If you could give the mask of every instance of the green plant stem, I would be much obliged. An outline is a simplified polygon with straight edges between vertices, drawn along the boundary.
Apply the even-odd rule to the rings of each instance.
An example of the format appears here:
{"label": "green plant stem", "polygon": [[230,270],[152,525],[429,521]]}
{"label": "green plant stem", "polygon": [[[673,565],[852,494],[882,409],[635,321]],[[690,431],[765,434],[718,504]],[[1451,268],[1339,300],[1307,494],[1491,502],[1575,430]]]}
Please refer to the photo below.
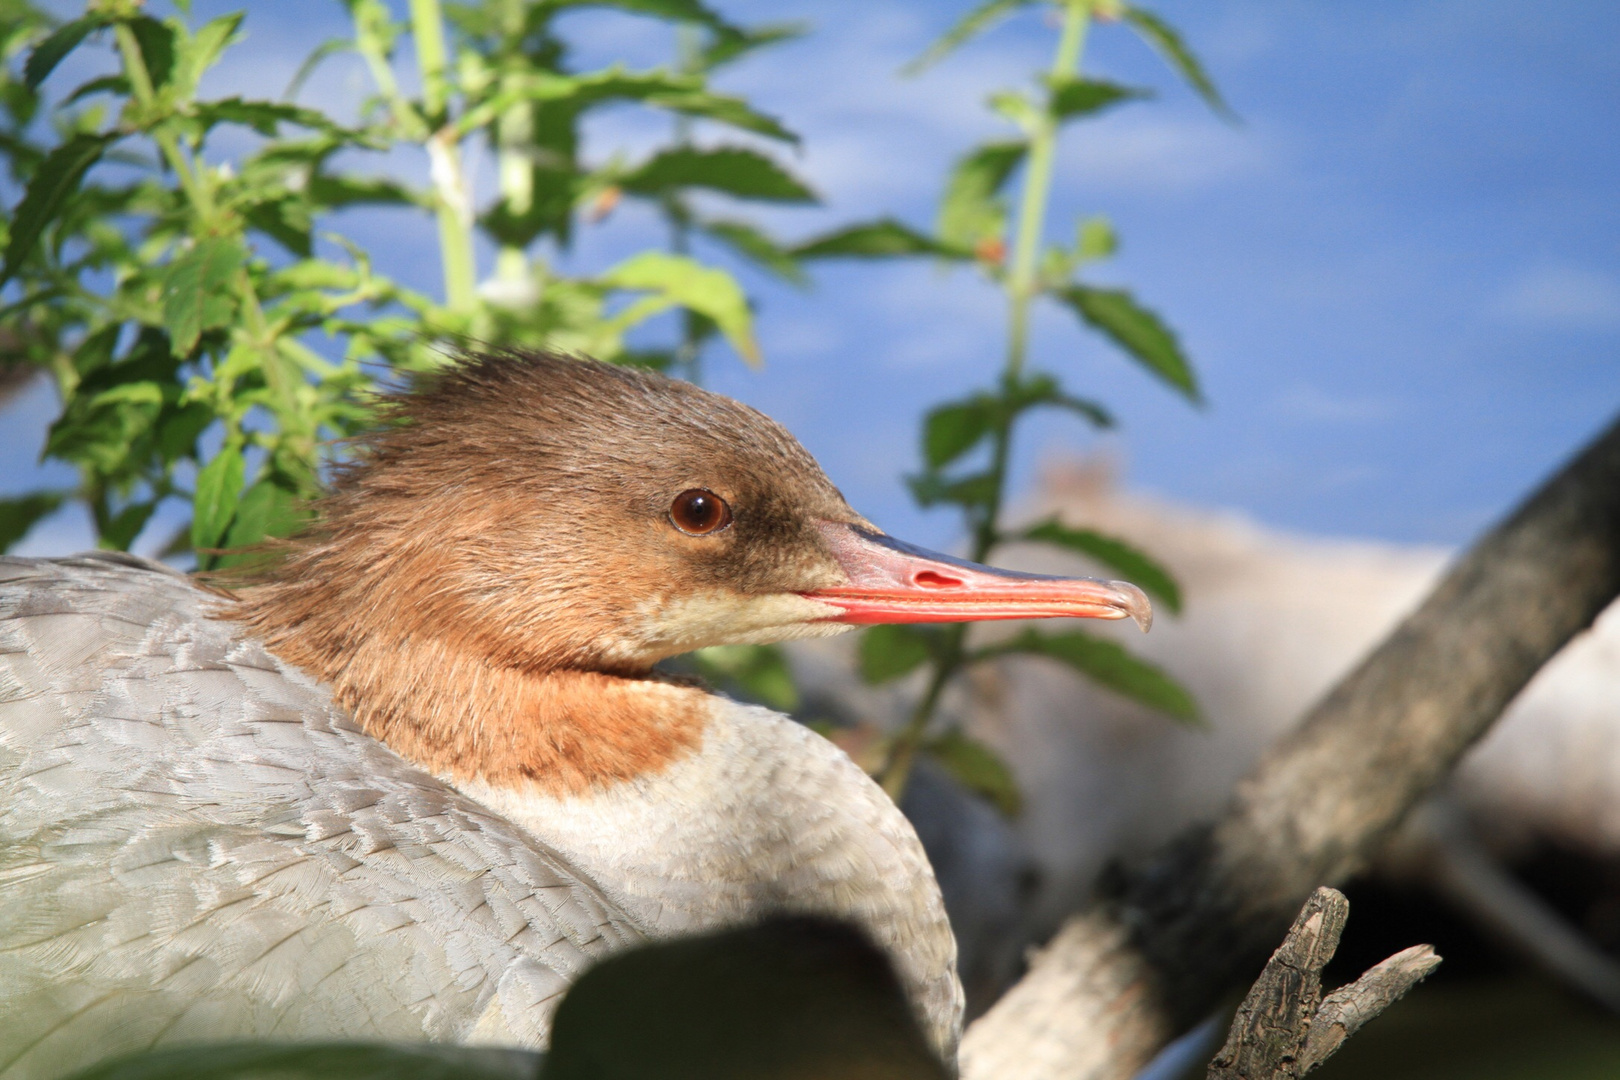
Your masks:
{"label": "green plant stem", "polygon": [[[681,339],[675,351],[675,361],[690,382],[698,384],[702,381],[701,358],[702,343],[698,317],[688,309],[681,314]],[[689,255],[691,240],[691,216],[687,207],[677,195],[667,195],[662,200],[662,207],[671,225],[671,250],[680,255]],[[700,28],[690,23],[680,23],[676,31],[678,69],[684,74],[696,74],[702,70]],[[691,145],[692,120],[684,114],[676,114],[674,121],[675,146],[686,147]]]}
{"label": "green plant stem", "polygon": [[[1036,293],[1036,277],[1054,166],[1057,123],[1045,112],[1033,131],[1020,206],[1013,265],[1006,284],[1009,301],[1008,348],[1002,378],[1004,390],[1010,390],[1021,377],[1027,353],[1030,308]],[[918,751],[936,712],[945,688],[967,664],[966,624],[955,624],[945,632],[942,646],[934,657],[928,686],[906,725],[895,738],[878,780],[896,802],[902,796]],[[991,498],[972,523],[972,560],[984,562],[1001,539],[999,524],[1011,452],[1013,417],[1008,415],[993,430],[990,468]],[[1054,82],[1077,74],[1090,21],[1093,0],[1067,0],[1061,34],[1049,76]]]}
{"label": "green plant stem", "polygon": [[[1010,307],[1007,372],[1015,376],[1021,372],[1027,351],[1029,312],[1036,290],[1036,274],[1054,164],[1057,124],[1044,110],[1031,137],[1030,150],[1022,196],[1012,272],[1008,281]],[[1062,32],[1050,74],[1053,81],[1066,79],[1077,72],[1090,20],[1092,0],[1067,0]]]}
{"label": "green plant stem", "polygon": [[[524,151],[532,139],[532,107],[526,103],[506,109],[497,120],[496,132],[499,190],[507,210],[516,217],[528,213],[533,207],[533,168]],[[501,12],[507,62],[522,56],[520,38],[523,28],[523,0],[505,0]],[[529,277],[528,260],[523,248],[504,243],[497,254],[496,275],[501,281],[520,282]]]}
{"label": "green plant stem", "polygon": [[461,159],[461,147],[447,118],[446,49],[442,11],[438,0],[410,0],[412,34],[423,85],[424,109],[429,125],[435,128],[425,141],[436,199],[446,306],[454,312],[471,312],[476,300],[476,278],[472,242],[472,214]]}
{"label": "green plant stem", "polygon": [[410,0],[409,6],[413,37],[423,89],[424,112],[430,125],[442,126],[447,120],[448,88],[446,83],[447,51],[439,0]]}
{"label": "green plant stem", "polygon": [[965,628],[965,624],[956,624],[947,629],[943,648],[934,663],[928,686],[904,728],[891,743],[888,757],[879,776],[879,783],[897,804],[903,794],[918,750],[945,688],[961,666]]}
{"label": "green plant stem", "polygon": [[[691,383],[700,384],[702,380],[701,352],[702,348],[702,336],[699,319],[690,309],[681,312],[681,336],[674,353],[675,364]],[[678,196],[668,195],[661,200],[661,206],[671,225],[671,250],[678,255],[689,255],[691,246],[691,217],[689,209]],[[687,132],[678,130],[680,140],[677,145],[688,145]]]}
{"label": "green plant stem", "polygon": [[[533,208],[533,184],[532,167],[522,151],[531,138],[531,124],[528,105],[514,106],[501,115],[497,123],[497,161],[500,193],[507,210],[515,216],[525,215]],[[524,281],[529,275],[528,257],[521,246],[502,244],[497,255],[496,276],[503,281]]]}
{"label": "green plant stem", "polygon": [[[215,224],[216,212],[212,194],[202,170],[195,170],[185,156],[174,133],[160,121],[152,126],[150,133],[170,167],[174,170],[184,192],[196,211],[201,225],[206,230]],[[144,111],[154,109],[156,102],[156,92],[136,38],[128,24],[120,22],[114,27],[114,35],[135,98]]]}
{"label": "green plant stem", "polygon": [[[263,354],[263,374],[278,406],[277,414],[284,431],[290,424],[296,451],[313,457],[316,442],[297,405],[295,391],[283,372],[275,347],[276,332],[266,318],[249,274],[244,269],[234,277],[242,315],[241,333]],[[172,131],[166,130],[160,122],[150,133],[179,180],[181,188],[196,215],[200,232],[210,232],[220,227],[205,165],[188,159]],[[115,37],[136,100],[145,110],[155,107],[156,92],[133,31],[122,22],[115,27]],[[228,428],[234,435],[239,422],[227,412],[220,413]]]}
{"label": "green plant stem", "polygon": [[425,139],[428,126],[421,116],[402,96],[390,64],[390,57],[384,50],[376,28],[367,21],[372,15],[371,9],[356,6],[354,19],[355,33],[354,45],[367,67],[381,94],[388,102],[394,122],[408,138],[418,141]]}

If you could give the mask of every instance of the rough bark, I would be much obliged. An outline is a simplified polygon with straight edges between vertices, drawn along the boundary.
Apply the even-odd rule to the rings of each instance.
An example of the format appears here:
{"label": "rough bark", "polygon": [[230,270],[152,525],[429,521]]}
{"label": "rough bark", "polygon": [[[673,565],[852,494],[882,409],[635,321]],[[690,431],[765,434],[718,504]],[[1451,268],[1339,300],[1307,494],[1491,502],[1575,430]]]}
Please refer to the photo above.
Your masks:
{"label": "rough bark", "polygon": [[1390,1006],[1438,966],[1441,960],[1428,945],[1410,947],[1374,966],[1355,981],[1322,998],[1321,973],[1335,953],[1350,910],[1344,895],[1330,888],[1319,888],[1302,908],[1291,929],[1236,1012],[1226,1043],[1210,1064],[1206,1080],[1296,1080],[1321,1064],[1364,1024]]}
{"label": "rough bark", "polygon": [[1620,593],[1620,426],[1618,421],[1464,554],[1424,603],[1268,753],[1241,784],[1219,821],[1182,835],[1137,867],[1115,869],[1098,904],[1074,918],[1036,959],[1026,977],[969,1030],[962,1046],[962,1073],[969,1080],[1016,1077],[1020,1080],[1122,1080],[1134,1074],[1166,1041],[1211,1010],[1221,995],[1251,972],[1315,886],[1341,882],[1362,867],[1420,798],[1440,781],[1537,671]]}
{"label": "rough bark", "polygon": [[1342,893],[1322,887],[1312,895],[1235,1014],[1227,1040],[1210,1065],[1207,1080],[1270,1080],[1274,1077],[1298,1075],[1296,1065],[1311,1023],[1322,1001],[1321,973],[1335,953],[1350,909]]}
{"label": "rough bark", "polygon": [[1311,1023],[1298,1061],[1297,1074],[1303,1076],[1326,1060],[1363,1026],[1401,998],[1441,963],[1441,957],[1428,945],[1411,946],[1375,965],[1353,983],[1335,990],[1324,999]]}

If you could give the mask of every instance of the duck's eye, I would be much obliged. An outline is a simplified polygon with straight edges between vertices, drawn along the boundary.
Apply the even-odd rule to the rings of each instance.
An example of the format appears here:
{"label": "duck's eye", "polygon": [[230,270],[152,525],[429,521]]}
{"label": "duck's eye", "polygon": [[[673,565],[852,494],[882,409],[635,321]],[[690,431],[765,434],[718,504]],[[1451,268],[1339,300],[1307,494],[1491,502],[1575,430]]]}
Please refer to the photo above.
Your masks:
{"label": "duck's eye", "polygon": [[672,503],[669,515],[672,523],[682,532],[692,535],[705,535],[722,530],[732,523],[731,509],[724,499],[710,491],[703,489],[689,489],[678,495]]}

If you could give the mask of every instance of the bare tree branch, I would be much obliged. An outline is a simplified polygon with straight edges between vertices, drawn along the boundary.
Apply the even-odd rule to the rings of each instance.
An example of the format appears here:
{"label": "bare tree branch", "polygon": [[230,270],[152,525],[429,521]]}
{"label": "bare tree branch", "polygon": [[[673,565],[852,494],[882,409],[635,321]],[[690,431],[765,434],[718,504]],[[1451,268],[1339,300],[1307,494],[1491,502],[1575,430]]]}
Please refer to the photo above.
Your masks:
{"label": "bare tree branch", "polygon": [[1287,935],[1236,1012],[1227,1041],[1208,1067],[1207,1080],[1296,1080],[1322,1063],[1364,1024],[1390,1006],[1438,966],[1441,961],[1430,946],[1414,946],[1379,963],[1354,982],[1322,998],[1321,973],[1335,953],[1350,910],[1344,895],[1330,888],[1320,888],[1308,899]]}
{"label": "bare tree branch", "polygon": [[1427,944],[1408,948],[1375,965],[1354,982],[1335,991],[1325,998],[1312,1021],[1299,1060],[1298,1075],[1303,1076],[1324,1062],[1364,1025],[1402,997],[1441,964],[1441,957]]}
{"label": "bare tree branch", "polygon": [[1126,1080],[1176,1034],[1209,1012],[1223,991],[1241,981],[1317,884],[1342,882],[1366,863],[1413,805],[1448,772],[1541,666],[1620,594],[1620,426],[1618,421],[1465,554],[1421,607],[1260,761],[1217,823],[1181,835],[1140,866],[1115,872],[1104,901],[1070,920],[1015,987],[969,1030],[962,1047],[962,1070],[967,1080],[1011,1076],[1026,1080]]}
{"label": "bare tree branch", "polygon": [[1321,1003],[1321,972],[1335,953],[1350,909],[1342,893],[1322,887],[1306,902],[1288,933],[1235,1013],[1226,1043],[1213,1059],[1208,1071],[1208,1080],[1262,1080],[1297,1075],[1296,1065],[1311,1022]]}

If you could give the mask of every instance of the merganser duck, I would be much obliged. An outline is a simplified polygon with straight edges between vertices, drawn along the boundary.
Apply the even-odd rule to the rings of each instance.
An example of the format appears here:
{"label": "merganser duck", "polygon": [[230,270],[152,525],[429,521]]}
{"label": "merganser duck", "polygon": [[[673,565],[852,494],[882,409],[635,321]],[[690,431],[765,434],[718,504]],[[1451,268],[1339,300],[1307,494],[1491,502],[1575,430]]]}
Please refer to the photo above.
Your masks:
{"label": "merganser duck", "polygon": [[0,1077],[50,1077],[116,1052],[217,1037],[353,1037],[542,1046],[560,993],[593,960],[637,941],[747,922],[776,911],[849,918],[888,952],[933,1044],[950,1061],[962,1018],[954,942],[929,865],[912,829],[881,790],[831,743],[785,717],[656,673],[658,660],[701,647],[836,633],[857,624],[1062,616],[1148,620],[1147,599],[1130,584],[1001,572],[917,549],[886,536],[852,510],[803,448],[779,425],[737,402],[649,372],[559,356],[501,354],[467,358],[386,404],[386,421],[340,472],[311,529],[256,578],[220,590],[129,555],[0,560]]}

